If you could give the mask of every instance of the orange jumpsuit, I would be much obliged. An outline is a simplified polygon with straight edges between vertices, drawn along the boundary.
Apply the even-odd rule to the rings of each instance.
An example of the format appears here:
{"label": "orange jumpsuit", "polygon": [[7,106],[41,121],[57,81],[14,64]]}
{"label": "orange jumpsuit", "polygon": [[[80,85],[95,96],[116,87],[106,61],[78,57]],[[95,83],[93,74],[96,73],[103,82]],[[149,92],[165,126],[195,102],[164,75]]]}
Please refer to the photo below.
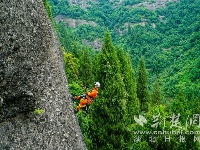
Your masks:
{"label": "orange jumpsuit", "polygon": [[77,110],[78,112],[81,108],[87,106],[85,105],[90,105],[93,101],[94,97],[95,99],[98,93],[98,87],[95,86],[93,90],[90,92],[86,92],[86,99],[82,98],[81,97],[80,102],[78,106],[77,105]]}

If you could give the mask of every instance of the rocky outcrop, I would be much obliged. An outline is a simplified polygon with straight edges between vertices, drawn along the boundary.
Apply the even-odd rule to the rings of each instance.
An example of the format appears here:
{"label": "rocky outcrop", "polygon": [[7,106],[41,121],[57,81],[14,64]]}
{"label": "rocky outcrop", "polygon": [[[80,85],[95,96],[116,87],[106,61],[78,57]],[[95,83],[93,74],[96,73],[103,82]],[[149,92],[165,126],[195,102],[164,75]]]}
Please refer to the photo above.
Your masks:
{"label": "rocky outcrop", "polygon": [[68,0],[69,4],[69,5],[74,6],[78,6],[82,8],[82,9],[86,9],[89,5],[90,6],[91,3],[98,2],[97,0]]}
{"label": "rocky outcrop", "polygon": [[103,42],[99,39],[98,38],[93,41],[91,41],[91,42],[85,39],[82,40],[82,43],[88,46],[93,48],[95,50],[101,50],[102,48]]}
{"label": "rocky outcrop", "polygon": [[[47,16],[42,0],[0,0],[0,149],[67,149],[86,149],[77,119],[73,111],[73,104],[70,98],[70,94],[68,88],[67,81],[64,70],[62,52],[56,35]],[[34,113],[35,110],[42,110],[41,113]]]}
{"label": "rocky outcrop", "polygon": [[142,6],[150,10],[156,10],[157,8],[166,7],[166,4],[170,2],[176,2],[180,0],[155,0],[152,2],[147,1],[137,4],[133,6],[136,7]]}
{"label": "rocky outcrop", "polygon": [[62,22],[68,26],[72,28],[75,28],[81,25],[91,25],[92,27],[96,27],[97,25],[98,24],[92,21],[88,21],[79,19],[68,18],[64,16],[60,15],[58,15],[54,18],[56,22],[57,23]]}
{"label": "rocky outcrop", "polygon": [[[142,6],[150,10],[156,10],[156,9],[161,7],[165,7],[167,3],[172,2],[177,2],[180,0],[152,0],[154,1],[150,0],[145,0],[144,2],[133,5],[133,6],[134,7],[138,7]],[[83,0],[85,1],[81,0],[68,0],[69,4],[72,6],[78,6],[82,8],[83,9],[87,9],[87,7],[90,7],[92,3],[98,3],[98,1],[96,0]],[[125,0],[107,0],[115,6],[121,5],[124,1]],[[128,7],[132,7],[132,6],[128,6]]]}

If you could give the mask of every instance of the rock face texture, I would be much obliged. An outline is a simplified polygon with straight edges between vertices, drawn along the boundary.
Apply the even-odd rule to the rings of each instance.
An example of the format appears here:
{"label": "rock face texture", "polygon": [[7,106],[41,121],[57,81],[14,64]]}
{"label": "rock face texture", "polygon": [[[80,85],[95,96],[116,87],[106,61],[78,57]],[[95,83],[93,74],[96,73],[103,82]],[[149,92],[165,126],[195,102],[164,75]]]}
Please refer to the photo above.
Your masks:
{"label": "rock face texture", "polygon": [[[0,150],[9,149],[62,149],[71,150],[86,149],[77,119],[73,111],[73,105],[68,88],[64,70],[62,52],[56,35],[47,16],[42,0],[0,0]],[[46,112],[39,114],[33,114],[36,109],[44,110]]]}

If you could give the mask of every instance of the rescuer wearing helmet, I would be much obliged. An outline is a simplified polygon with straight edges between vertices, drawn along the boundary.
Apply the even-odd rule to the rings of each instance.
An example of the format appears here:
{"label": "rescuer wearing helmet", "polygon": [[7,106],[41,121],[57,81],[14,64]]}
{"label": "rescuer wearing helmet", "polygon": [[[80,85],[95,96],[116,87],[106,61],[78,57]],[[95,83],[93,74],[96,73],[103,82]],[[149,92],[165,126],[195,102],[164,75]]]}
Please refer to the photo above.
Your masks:
{"label": "rescuer wearing helmet", "polygon": [[77,100],[80,100],[80,102],[78,106],[77,107],[76,113],[77,112],[82,108],[90,105],[91,105],[91,104],[93,101],[97,96],[98,92],[98,88],[100,87],[100,83],[98,82],[96,82],[92,91],[90,92],[86,91],[86,94],[80,95],[81,96],[77,96],[73,97]]}

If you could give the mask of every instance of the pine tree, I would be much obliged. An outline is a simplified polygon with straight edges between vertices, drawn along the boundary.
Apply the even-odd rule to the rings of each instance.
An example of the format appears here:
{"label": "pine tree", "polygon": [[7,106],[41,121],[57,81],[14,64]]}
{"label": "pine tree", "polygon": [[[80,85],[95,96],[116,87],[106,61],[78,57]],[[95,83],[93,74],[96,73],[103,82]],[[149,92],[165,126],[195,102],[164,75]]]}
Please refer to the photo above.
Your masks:
{"label": "pine tree", "polygon": [[100,77],[98,73],[100,72],[99,61],[100,63],[101,56],[101,52],[98,53],[93,56],[92,63],[92,67],[93,65],[92,70],[93,68],[92,72],[93,70],[94,79],[95,83],[97,81],[99,81]]}
{"label": "pine tree", "polygon": [[88,50],[86,50],[88,49],[84,50],[82,56],[80,58],[80,63],[79,74],[79,78],[82,82],[83,85],[87,87],[94,86],[92,85],[94,82],[94,77],[93,73],[92,68],[91,58],[90,58]]}
{"label": "pine tree", "polygon": [[162,101],[162,96],[160,87],[157,78],[155,81],[153,90],[152,95],[152,103],[155,104],[160,104]]}
{"label": "pine tree", "polygon": [[120,69],[122,74],[124,85],[125,83],[125,90],[126,90],[128,95],[127,108],[130,121],[133,121],[134,115],[139,113],[140,111],[139,105],[139,101],[137,97],[136,88],[136,82],[134,74],[134,71],[132,65],[131,59],[129,54],[124,52],[123,49],[119,48],[117,52],[118,58],[120,62]]}
{"label": "pine tree", "polygon": [[148,89],[148,80],[147,73],[145,65],[144,57],[141,57],[138,69],[137,87],[137,95],[140,101],[140,105],[141,111],[145,111],[145,113],[148,109],[148,103],[150,100]]}
{"label": "pine tree", "polygon": [[92,142],[92,149],[124,149],[126,145],[131,141],[125,138],[130,134],[126,130],[126,122],[127,118],[126,113],[126,93],[123,81],[122,80],[119,67],[119,61],[116,54],[111,38],[110,34],[106,31],[103,45],[102,52],[99,64],[99,70],[98,74],[101,85],[99,92],[98,98],[93,104],[91,108],[91,119],[92,121],[90,125],[90,134]]}

